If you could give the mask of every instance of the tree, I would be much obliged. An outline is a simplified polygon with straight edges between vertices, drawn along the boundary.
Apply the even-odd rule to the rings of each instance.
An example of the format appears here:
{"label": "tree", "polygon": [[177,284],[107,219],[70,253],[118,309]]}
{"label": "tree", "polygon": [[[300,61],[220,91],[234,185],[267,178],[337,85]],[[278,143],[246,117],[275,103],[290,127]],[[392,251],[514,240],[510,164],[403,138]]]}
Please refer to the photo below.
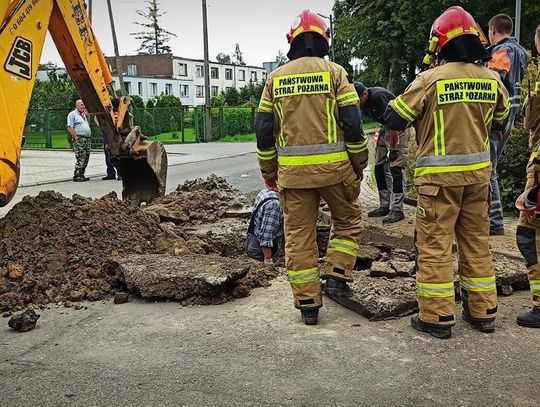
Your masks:
{"label": "tree", "polygon": [[57,74],[54,70],[48,73],[48,80],[44,81],[36,80],[30,103],[30,109],[62,109],[73,108],[77,99],[79,99],[78,93],[68,75],[64,73],[62,74]]}
{"label": "tree", "polygon": [[232,60],[230,55],[223,53],[218,53],[216,56],[216,61],[223,64],[232,64]]}
{"label": "tree", "polygon": [[232,61],[234,65],[236,65],[245,66],[246,64],[244,61],[242,52],[241,52],[239,44],[237,43],[235,46],[235,50],[233,55],[232,57]]}
{"label": "tree", "polygon": [[[384,86],[399,94],[415,77],[422,63],[432,22],[447,8],[458,3],[473,15],[484,29],[490,18],[497,13],[505,13],[514,17],[515,0],[496,0],[488,2],[481,0],[443,0],[436,2],[425,0],[418,0],[414,2],[405,2],[397,0],[337,0],[333,9],[336,17],[336,61],[345,67],[352,76],[352,69],[349,64],[352,58],[360,58],[363,68],[356,78],[371,86]],[[526,48],[531,47],[535,24],[537,23],[536,17],[540,12],[540,3],[534,0],[524,0],[522,8],[522,42]]]}
{"label": "tree", "polygon": [[146,10],[136,10],[137,14],[147,20],[147,22],[133,22],[136,24],[148,30],[129,34],[142,41],[138,51],[157,54],[170,53],[171,49],[169,45],[167,45],[171,37],[176,37],[176,34],[168,31],[161,27],[159,20],[166,12],[160,13],[158,0],[145,0],[146,6]]}
{"label": "tree", "polygon": [[286,55],[284,55],[281,49],[279,50],[275,60],[278,64],[278,67],[283,65],[287,63],[289,61]]}
{"label": "tree", "polygon": [[240,101],[240,97],[239,93],[236,88],[232,87],[228,88],[224,95],[224,98],[226,105],[231,106],[238,106]]}

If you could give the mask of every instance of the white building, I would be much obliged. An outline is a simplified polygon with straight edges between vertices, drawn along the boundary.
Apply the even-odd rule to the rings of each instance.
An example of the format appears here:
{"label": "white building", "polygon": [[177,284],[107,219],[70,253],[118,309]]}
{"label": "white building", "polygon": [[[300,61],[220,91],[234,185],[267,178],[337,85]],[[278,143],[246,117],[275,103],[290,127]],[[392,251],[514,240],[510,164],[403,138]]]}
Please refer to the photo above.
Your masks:
{"label": "white building", "polygon": [[[204,60],[175,57],[171,54],[151,55],[144,55],[139,55],[119,57],[122,68],[125,89],[128,94],[141,96],[145,101],[161,94],[171,94],[179,97],[183,105],[190,106],[203,105],[205,100],[204,75]],[[256,83],[266,80],[267,74],[264,68],[253,66],[240,66],[210,62],[210,97],[217,96],[222,92],[226,92],[230,87],[239,90],[251,82]],[[106,58],[115,79],[115,88],[119,87],[119,80],[116,74],[116,64],[114,58]]]}
{"label": "white building", "polygon": [[[145,101],[153,97],[163,94],[170,94],[179,97],[184,106],[192,106],[203,105],[205,101],[204,74],[204,60],[176,57],[171,54],[141,54],[130,56],[120,56],[120,63],[122,68],[125,91],[130,95],[138,95]],[[251,82],[256,83],[266,80],[267,74],[264,68],[253,66],[240,66],[210,62],[210,97],[217,96],[222,92],[226,92],[230,87],[239,90]],[[116,68],[116,59],[112,57],[106,58],[114,80],[113,89],[119,89],[119,80]],[[47,71],[38,71],[37,76],[38,80],[48,80]],[[65,68],[57,68],[57,74],[66,73]]]}

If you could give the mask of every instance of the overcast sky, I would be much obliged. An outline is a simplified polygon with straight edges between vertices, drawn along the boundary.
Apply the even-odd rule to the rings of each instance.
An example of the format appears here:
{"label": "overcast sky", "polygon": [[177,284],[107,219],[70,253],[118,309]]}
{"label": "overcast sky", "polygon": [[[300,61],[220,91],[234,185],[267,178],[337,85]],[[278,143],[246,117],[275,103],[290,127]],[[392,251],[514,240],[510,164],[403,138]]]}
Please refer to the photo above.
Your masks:
{"label": "overcast sky", "polygon": [[[296,15],[304,9],[309,9],[325,15],[330,15],[335,0],[207,0],[208,8],[209,53],[212,61],[220,51],[232,55],[236,43],[239,43],[245,62],[249,65],[261,66],[263,62],[274,60],[280,48],[286,55],[288,47],[285,35]],[[202,0],[159,0],[161,10],[166,13],[161,20],[163,28],[176,34],[176,38],[171,38],[170,45],[174,55],[198,59],[203,59],[202,14]],[[129,33],[140,31],[140,27],[132,23],[143,19],[135,14],[135,10],[144,8],[145,4],[144,0],[112,0],[120,55],[136,54],[139,44]],[[107,10],[106,0],[93,0],[93,25],[94,31],[103,51],[107,56],[114,55],[111,32]],[[52,40],[48,37],[40,62],[52,61],[64,66]]]}

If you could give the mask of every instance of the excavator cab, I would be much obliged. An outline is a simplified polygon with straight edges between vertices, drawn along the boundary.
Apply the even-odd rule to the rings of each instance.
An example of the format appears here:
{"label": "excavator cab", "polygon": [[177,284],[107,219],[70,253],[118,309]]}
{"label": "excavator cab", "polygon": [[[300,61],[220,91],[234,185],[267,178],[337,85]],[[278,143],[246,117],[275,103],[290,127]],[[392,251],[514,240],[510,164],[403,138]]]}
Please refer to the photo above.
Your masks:
{"label": "excavator cab", "polygon": [[102,131],[107,138],[112,160],[123,180],[122,197],[139,203],[146,202],[164,194],[167,169],[167,157],[162,143],[147,140],[140,128],[132,126],[129,113],[130,101],[128,97],[113,99],[113,79],[100,47],[94,35],[83,0],[1,0],[0,5],[0,124],[0,206],[4,206],[11,200],[17,189],[20,173],[20,154],[23,141],[23,131],[47,29],[51,36],[70,76],[89,113],[95,115]]}

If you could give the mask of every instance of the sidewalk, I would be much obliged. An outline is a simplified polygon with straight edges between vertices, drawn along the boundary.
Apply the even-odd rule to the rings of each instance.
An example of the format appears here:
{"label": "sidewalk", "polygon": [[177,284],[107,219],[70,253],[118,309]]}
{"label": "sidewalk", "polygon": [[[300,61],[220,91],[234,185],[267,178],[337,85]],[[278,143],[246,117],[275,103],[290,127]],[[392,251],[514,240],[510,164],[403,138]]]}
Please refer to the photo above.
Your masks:
{"label": "sidewalk", "polygon": [[[70,150],[23,150],[21,157],[21,175],[19,187],[25,187],[51,183],[72,180],[75,162],[75,153]],[[246,142],[248,143],[210,143],[165,145],[168,156],[168,165],[170,166],[236,156],[256,152],[256,143]],[[104,176],[106,170],[104,154],[101,150],[92,150],[90,160],[85,175],[90,178]]]}

